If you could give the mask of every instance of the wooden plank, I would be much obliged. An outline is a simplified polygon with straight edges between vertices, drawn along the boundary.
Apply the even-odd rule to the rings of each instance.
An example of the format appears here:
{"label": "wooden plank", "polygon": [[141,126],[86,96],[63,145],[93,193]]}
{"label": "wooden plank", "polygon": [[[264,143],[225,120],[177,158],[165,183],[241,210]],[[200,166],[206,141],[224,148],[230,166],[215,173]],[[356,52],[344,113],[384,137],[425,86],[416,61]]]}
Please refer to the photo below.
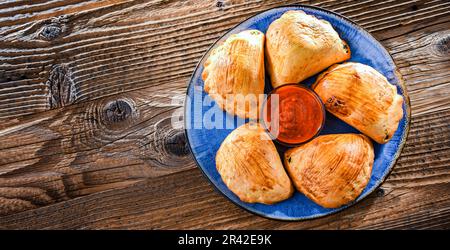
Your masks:
{"label": "wooden plank", "polygon": [[[169,128],[168,121],[171,114],[180,104],[173,104],[169,97],[184,93],[186,77],[179,81],[161,80],[164,84],[86,101],[65,106],[62,100],[70,100],[69,91],[59,88],[59,104],[63,107],[6,122],[0,128],[0,196],[1,226],[8,228],[241,228],[433,228],[448,228],[450,223],[449,209],[450,157],[450,104],[448,100],[449,64],[448,28],[450,21],[446,16],[435,20],[426,26],[418,26],[414,23],[401,27],[398,34],[390,30],[389,35],[383,36],[383,44],[389,49],[406,81],[407,87],[410,92],[413,119],[409,138],[402,155],[392,173],[381,189],[359,204],[341,213],[316,220],[296,223],[285,223],[264,219],[250,214],[238,208],[217,193],[195,167],[186,150],[185,140],[179,130]],[[54,78],[66,81],[67,69],[62,67],[57,74]],[[345,8],[345,4],[336,8]]]}
{"label": "wooden plank", "polygon": [[402,36],[384,40],[383,43],[388,49],[390,53],[393,57],[404,79],[407,83],[408,91],[411,98],[411,102],[413,109],[413,115],[419,115],[428,112],[433,112],[448,107],[450,104],[449,94],[450,95],[449,81],[450,75],[449,67],[450,39],[450,23],[447,21],[422,28]]}
{"label": "wooden plank", "polygon": [[173,96],[184,98],[184,92],[175,91],[179,83],[167,84],[162,87],[148,88],[143,92],[132,92],[116,97],[110,97],[75,105],[68,109],[56,110],[24,119],[15,125],[0,129],[0,135],[2,142],[0,146],[0,196],[2,200],[0,207],[0,214],[8,214],[110,189],[131,185],[140,180],[183,170],[194,166],[186,145],[183,129],[172,127],[172,112],[180,107],[180,102],[174,104]]}
{"label": "wooden plank", "polygon": [[[1,195],[6,208],[2,208],[5,214],[0,220],[0,224],[8,227],[91,228],[115,227],[120,228],[201,228],[205,227],[234,228],[294,228],[325,227],[337,228],[356,227],[447,227],[449,222],[448,211],[450,133],[450,109],[438,99],[430,98],[427,105],[440,107],[430,112],[414,112],[422,94],[415,91],[429,78],[429,74],[418,75],[413,69],[429,70],[431,75],[447,72],[448,66],[428,68],[430,62],[445,62],[447,55],[444,50],[442,56],[426,57],[426,51],[435,50],[446,38],[442,34],[448,26],[444,23],[384,41],[399,64],[406,62],[400,68],[411,91],[411,100],[413,107],[413,117],[410,135],[402,156],[382,189],[360,204],[342,213],[313,221],[289,224],[263,219],[249,214],[236,207],[215,192],[195,167],[189,157],[182,153],[178,158],[182,162],[166,171],[167,165],[175,154],[163,153],[165,161],[146,161],[138,156],[147,153],[157,155],[153,150],[146,151],[133,145],[135,140],[139,141],[147,129],[163,118],[152,115],[169,110],[167,98],[147,106],[146,100],[153,100],[155,93],[165,93],[168,97],[171,89],[183,88],[183,83],[140,91],[133,91],[125,95],[72,105],[70,109],[59,109],[22,120],[15,126],[8,125],[0,131],[3,143],[0,152],[3,156]],[[105,115],[100,112],[109,101],[119,99],[135,104],[140,113],[136,121],[124,122],[129,119],[111,119],[119,122],[107,125],[118,129],[106,135],[103,128],[97,130],[95,120],[103,120]],[[425,88],[431,96],[445,90],[448,79],[426,82],[434,88]],[[408,42],[420,40],[423,46],[403,46]],[[181,142],[174,152],[185,152],[183,148],[184,138]],[[64,141],[76,141],[68,147],[61,147]],[[85,113],[84,122],[72,117]],[[439,197],[430,199],[431,193],[441,193]],[[122,161],[115,159],[115,154],[121,152],[117,158],[127,157]],[[16,149],[20,149],[22,153],[18,157]],[[156,169],[164,169],[163,173],[157,173]],[[34,209],[20,213],[14,213],[28,209]],[[154,106],[165,106],[159,110]],[[162,116],[169,117],[170,111]],[[413,60],[416,68],[410,65]],[[167,140],[160,138],[152,141]],[[78,171],[74,174],[67,170]],[[187,168],[180,168],[185,163]]]}
{"label": "wooden plank", "polygon": [[[107,191],[12,215],[1,217],[0,224],[7,228],[131,228],[139,229],[170,228],[283,228],[287,229],[304,228],[447,228],[450,222],[450,202],[448,164],[444,173],[436,176],[437,164],[443,160],[449,161],[448,149],[444,155],[436,151],[431,151],[424,155],[426,162],[410,161],[406,158],[402,158],[388,179],[379,190],[360,203],[345,211],[319,219],[301,222],[289,223],[270,220],[252,215],[237,207],[216,192],[197,169],[192,169],[161,176],[130,185],[130,187]],[[430,144],[439,145],[435,142],[449,141],[450,129],[434,128],[433,124],[450,123],[450,108],[444,112],[416,116],[413,121],[412,132],[405,149],[405,153],[417,150],[418,140],[424,140],[422,148],[426,149]],[[414,133],[425,125],[431,126],[423,133]],[[418,185],[411,181],[411,176],[415,176],[414,180],[419,180]],[[405,175],[405,169],[411,173]]]}
{"label": "wooden plank", "polygon": [[450,5],[448,1],[407,0],[403,1],[375,1],[371,0],[354,2],[344,1],[285,1],[281,2],[265,1],[130,1],[121,0],[89,1],[72,0],[67,1],[58,0],[49,2],[37,1],[25,6],[22,2],[0,4],[0,61],[0,120],[8,120],[31,114],[103,97],[163,84],[167,81],[186,81],[199,59],[213,41],[231,27],[253,14],[265,9],[283,4],[296,3],[308,3],[334,10],[351,18],[383,39],[389,37],[384,31],[407,26],[418,28],[440,19],[449,19]]}
{"label": "wooden plank", "polygon": [[[448,228],[450,221],[450,184],[448,148],[444,149],[444,153],[437,151],[430,151],[420,156],[426,161],[410,161],[407,157],[401,159],[388,179],[381,188],[360,203],[340,213],[315,220],[291,223],[270,220],[252,215],[237,207],[216,192],[197,169],[191,169],[143,181],[122,189],[108,191],[13,215],[1,217],[0,224],[7,228],[124,228],[144,229],[165,228],[257,228],[273,229],[326,228]],[[450,109],[436,113],[414,116],[411,134],[405,149],[406,153],[417,150],[426,149],[431,145],[438,148],[441,141],[450,141],[450,128],[442,129],[433,125],[438,124],[448,124],[450,120]],[[444,172],[439,174],[438,165],[444,160],[448,163],[443,165]],[[421,133],[415,132],[428,125],[430,128]]]}

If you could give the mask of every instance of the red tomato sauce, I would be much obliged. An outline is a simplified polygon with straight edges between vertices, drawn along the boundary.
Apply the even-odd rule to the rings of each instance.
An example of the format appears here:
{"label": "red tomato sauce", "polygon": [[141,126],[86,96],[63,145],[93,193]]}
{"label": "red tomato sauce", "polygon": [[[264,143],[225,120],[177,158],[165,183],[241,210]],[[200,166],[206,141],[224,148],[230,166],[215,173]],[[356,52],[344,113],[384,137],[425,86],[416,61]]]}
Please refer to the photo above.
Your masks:
{"label": "red tomato sauce", "polygon": [[[263,119],[266,127],[273,137],[275,137],[281,143],[294,145],[302,143],[309,140],[319,133],[323,125],[325,118],[325,114],[324,107],[319,98],[313,91],[301,86],[297,84],[284,85],[274,90],[268,98],[264,106],[263,115],[266,115]],[[278,100],[276,99],[275,94],[277,94]]]}

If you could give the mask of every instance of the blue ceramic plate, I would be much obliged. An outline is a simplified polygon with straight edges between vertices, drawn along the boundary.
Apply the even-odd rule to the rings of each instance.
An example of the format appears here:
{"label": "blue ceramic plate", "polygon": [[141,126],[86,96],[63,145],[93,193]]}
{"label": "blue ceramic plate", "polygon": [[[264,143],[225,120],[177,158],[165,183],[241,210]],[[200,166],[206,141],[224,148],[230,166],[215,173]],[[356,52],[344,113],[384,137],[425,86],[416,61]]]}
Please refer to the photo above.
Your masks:
{"label": "blue ceramic plate", "polygon": [[[381,44],[366,31],[351,21],[338,14],[315,7],[300,5],[294,5],[275,8],[265,11],[254,16],[241,23],[229,31],[215,43],[202,58],[193,74],[188,87],[185,105],[185,129],[191,151],[198,165],[208,179],[220,192],[237,205],[251,212],[267,218],[286,220],[298,220],[314,218],[334,213],[344,209],[361,200],[375,190],[384,180],[394,165],[404,145],[409,128],[410,114],[409,99],[400,75],[391,57]],[[321,19],[328,20],[339,34],[350,46],[352,55],[349,61],[363,63],[371,66],[386,76],[390,83],[396,86],[399,94],[404,97],[404,115],[394,136],[387,144],[381,145],[374,142],[375,158],[371,179],[364,191],[354,202],[338,209],[326,209],[316,204],[297,191],[293,197],[282,202],[273,205],[253,204],[243,202],[226,187],[216,169],[215,158],[216,153],[225,137],[244,121],[221,110],[203,90],[204,83],[201,78],[204,62],[212,49],[232,34],[249,29],[256,29],[265,33],[270,24],[288,10],[302,10]],[[340,133],[360,133],[327,112],[327,119],[321,134]],[[309,86],[314,82],[316,75],[301,83]],[[266,94],[271,90],[270,80],[266,77]],[[215,118],[214,114],[221,114],[225,119]],[[202,106],[201,110],[195,109],[196,105]],[[283,152],[283,148],[279,147],[279,151]]]}

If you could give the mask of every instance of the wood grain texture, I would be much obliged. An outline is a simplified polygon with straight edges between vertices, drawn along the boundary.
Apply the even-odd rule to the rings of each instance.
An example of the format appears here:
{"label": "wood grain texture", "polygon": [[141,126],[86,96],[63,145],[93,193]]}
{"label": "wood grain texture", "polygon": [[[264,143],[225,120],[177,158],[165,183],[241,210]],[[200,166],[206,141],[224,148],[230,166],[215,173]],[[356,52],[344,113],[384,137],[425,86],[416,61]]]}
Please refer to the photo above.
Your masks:
{"label": "wood grain texture", "polygon": [[[249,16],[265,9],[283,4],[294,3],[294,1],[242,1],[232,2],[222,1],[220,7],[213,1],[64,1],[60,0],[46,5],[38,4],[24,5],[11,3],[3,7],[0,17],[0,35],[4,37],[0,41],[0,58],[3,62],[0,68],[1,97],[0,108],[0,120],[19,117],[23,115],[46,111],[54,107],[51,101],[55,93],[47,82],[54,77],[54,68],[64,64],[70,76],[61,86],[66,89],[75,89],[72,102],[81,102],[119,93],[136,90],[174,80],[185,80],[206,49],[224,32]],[[361,1],[356,2],[340,1],[302,1],[334,10],[351,18],[370,31],[388,30],[407,24],[421,25],[440,17],[449,17],[450,2],[444,1]]]}
{"label": "wood grain texture", "polygon": [[[145,1],[106,0],[102,1],[62,0],[40,1],[22,1],[0,2],[0,156],[0,227],[5,228],[248,228],[450,228],[450,34],[450,1],[391,1]],[[374,194],[351,208],[337,214],[314,220],[290,223],[264,219],[245,212],[218,194],[200,173],[188,152],[183,130],[170,125],[172,113],[182,114],[182,101],[189,76],[205,51],[224,32],[249,16],[265,9],[289,3],[305,3],[323,7],[347,16],[373,33],[391,53],[407,85],[412,104],[412,124],[406,147],[388,179]]]}

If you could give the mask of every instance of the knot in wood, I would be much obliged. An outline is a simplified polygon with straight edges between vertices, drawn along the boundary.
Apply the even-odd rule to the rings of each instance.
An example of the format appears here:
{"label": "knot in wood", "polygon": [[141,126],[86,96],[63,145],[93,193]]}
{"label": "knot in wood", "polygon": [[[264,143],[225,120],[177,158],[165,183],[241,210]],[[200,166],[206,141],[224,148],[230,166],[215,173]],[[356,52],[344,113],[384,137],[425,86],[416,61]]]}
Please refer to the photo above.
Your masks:
{"label": "knot in wood", "polygon": [[440,55],[449,56],[450,56],[450,34],[446,34],[445,36],[437,40],[435,44],[436,50]]}
{"label": "knot in wood", "polygon": [[53,40],[60,36],[62,32],[62,28],[58,25],[52,24],[48,25],[45,25],[41,30],[39,34],[39,35],[42,39],[50,41],[51,40]]}
{"label": "knot in wood", "polygon": [[376,191],[376,196],[379,197],[383,197],[385,194],[385,190],[382,188],[378,188]]}
{"label": "knot in wood", "polygon": [[157,122],[152,129],[153,131],[140,142],[141,155],[142,159],[149,163],[152,166],[156,166],[165,168],[184,167],[191,162],[191,158],[189,157],[189,151],[184,131],[180,129],[173,128],[170,115]]}
{"label": "knot in wood", "polygon": [[167,152],[174,155],[179,156],[184,156],[190,153],[189,152],[189,151],[185,134],[183,130],[172,130],[172,133],[171,133],[167,136],[164,144]]}
{"label": "knot in wood", "polygon": [[38,37],[42,39],[47,41],[51,41],[56,39],[60,37],[67,30],[66,25],[67,19],[63,16],[55,18],[45,22],[43,26],[40,30],[38,34]]}
{"label": "knot in wood", "polygon": [[73,103],[76,99],[77,92],[76,87],[72,78],[72,73],[69,67],[64,64],[53,66],[50,72],[49,77],[46,83],[49,90],[49,104],[51,109],[65,106]]}
{"label": "knot in wood", "polygon": [[102,121],[105,126],[110,129],[123,129],[129,126],[133,121],[136,114],[136,110],[134,105],[132,101],[125,99],[120,99],[116,100],[110,101],[106,103],[103,109],[102,116]]}

